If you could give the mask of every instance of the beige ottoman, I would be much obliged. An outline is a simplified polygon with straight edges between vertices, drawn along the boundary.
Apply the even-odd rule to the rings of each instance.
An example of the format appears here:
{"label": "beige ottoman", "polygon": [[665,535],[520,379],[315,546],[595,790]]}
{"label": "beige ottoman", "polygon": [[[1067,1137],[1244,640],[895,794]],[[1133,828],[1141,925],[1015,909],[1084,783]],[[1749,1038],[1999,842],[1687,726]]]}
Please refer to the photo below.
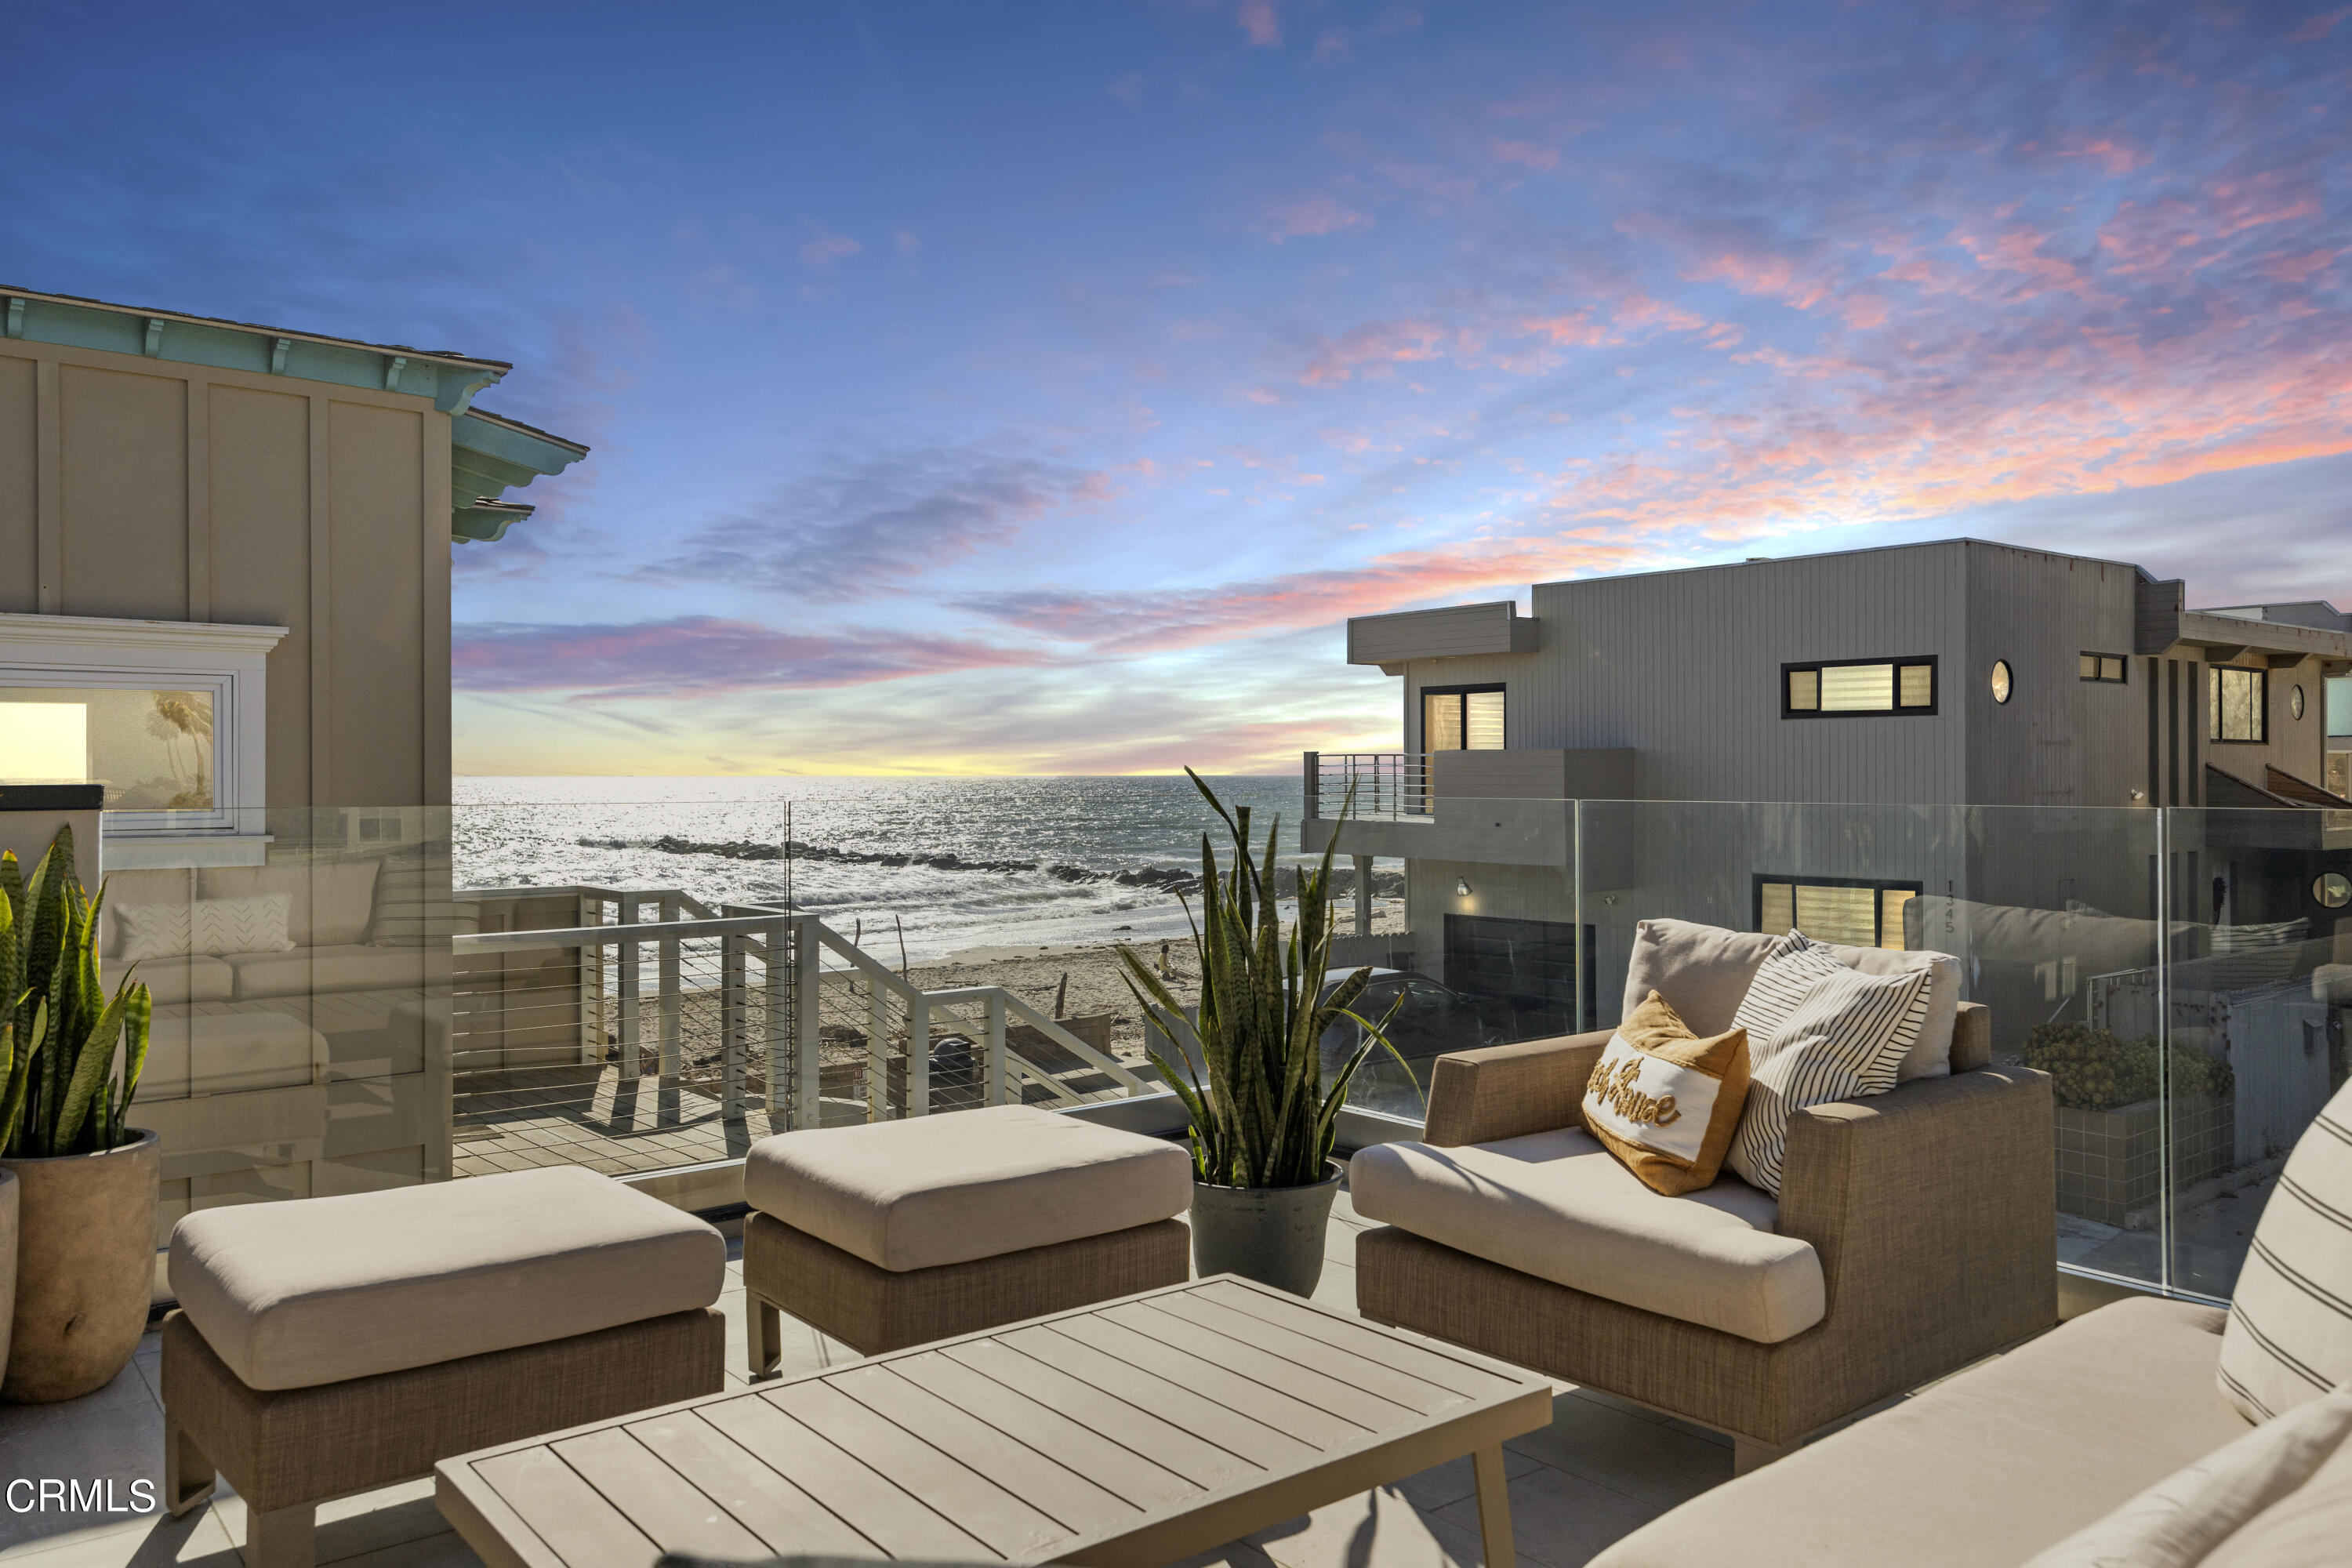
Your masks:
{"label": "beige ottoman", "polygon": [[567,1166],[344,1196],[207,1210],[183,1217],[172,1237],[168,1276],[181,1308],[164,1320],[162,1352],[167,1507],[183,1515],[210,1496],[217,1470],[247,1502],[247,1568],[305,1568],[314,1561],[313,1523],[318,1503],[419,1476],[449,1455],[719,1391],[724,1383],[724,1323],[713,1304],[725,1279],[727,1245],[712,1226],[596,1173]]}
{"label": "beige ottoman", "polygon": [[876,1354],[1181,1282],[1189,1277],[1189,1230],[1176,1218],[1191,1202],[1192,1161],[1181,1146],[1030,1107],[1006,1106],[853,1127],[792,1131],[760,1141],[746,1157],[743,1263],[753,1375],[773,1373],[780,1366],[780,1310],[866,1354]]}

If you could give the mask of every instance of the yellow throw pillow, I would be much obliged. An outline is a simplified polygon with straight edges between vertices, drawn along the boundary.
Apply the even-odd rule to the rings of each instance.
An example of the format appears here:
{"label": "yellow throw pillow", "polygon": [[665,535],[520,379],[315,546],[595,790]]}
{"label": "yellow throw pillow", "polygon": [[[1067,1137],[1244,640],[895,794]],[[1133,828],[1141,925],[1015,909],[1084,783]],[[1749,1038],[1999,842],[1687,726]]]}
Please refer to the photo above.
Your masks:
{"label": "yellow throw pillow", "polygon": [[1586,1129],[1646,1185],[1663,1194],[1676,1195],[1705,1188],[1715,1181],[1739,1121],[1750,1078],[1747,1031],[1739,1026],[1708,1038],[1698,1038],[1654,989],[1612,1037],[1589,1080],[1581,1109]]}

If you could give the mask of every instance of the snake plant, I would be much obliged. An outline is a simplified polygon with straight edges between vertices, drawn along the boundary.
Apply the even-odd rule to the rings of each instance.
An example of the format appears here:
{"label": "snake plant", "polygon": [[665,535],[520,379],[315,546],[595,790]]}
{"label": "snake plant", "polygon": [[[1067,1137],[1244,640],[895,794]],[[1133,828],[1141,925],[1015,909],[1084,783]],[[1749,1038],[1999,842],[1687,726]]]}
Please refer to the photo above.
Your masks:
{"label": "snake plant", "polygon": [[[1202,910],[1196,920],[1187,907],[1200,967],[1201,994],[1196,1030],[1205,1083],[1188,1062],[1180,1069],[1154,1049],[1150,1060],[1181,1100],[1191,1120],[1196,1178],[1206,1184],[1243,1187],[1296,1187],[1323,1181],[1349,1082],[1373,1048],[1393,1049],[1378,1025],[1351,1010],[1371,978],[1370,968],[1359,969],[1322,994],[1331,934],[1328,910],[1336,835],[1317,868],[1297,878],[1296,919],[1286,939],[1274,891],[1279,817],[1266,837],[1261,863],[1252,863],[1249,807],[1229,811],[1207,784],[1188,767],[1188,775],[1225,825],[1233,847],[1230,868],[1221,872],[1209,834],[1202,838]],[[1155,1006],[1172,1021],[1184,1014],[1175,997],[1136,950],[1123,944],[1118,950],[1128,984],[1148,1018]],[[1340,1018],[1354,1020],[1367,1032],[1358,1047],[1324,1082],[1319,1038]]]}
{"label": "snake plant", "polygon": [[23,877],[14,852],[0,853],[0,1154],[18,1159],[102,1152],[130,1142],[124,1120],[146,1060],[152,1012],[150,988],[125,978],[110,998],[101,990],[97,952],[98,917],[105,891],[87,897],[76,873],[70,826],[61,828],[29,878]]}

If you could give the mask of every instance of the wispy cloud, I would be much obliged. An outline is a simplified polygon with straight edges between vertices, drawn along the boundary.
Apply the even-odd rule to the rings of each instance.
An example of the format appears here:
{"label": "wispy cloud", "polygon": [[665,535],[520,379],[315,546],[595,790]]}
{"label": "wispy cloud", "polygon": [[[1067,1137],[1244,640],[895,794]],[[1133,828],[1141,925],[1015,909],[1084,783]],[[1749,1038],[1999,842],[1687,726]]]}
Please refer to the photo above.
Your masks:
{"label": "wispy cloud", "polygon": [[1242,0],[1235,13],[1235,20],[1251,47],[1281,48],[1284,40],[1279,20],[1272,0]]}
{"label": "wispy cloud", "polygon": [[892,591],[981,552],[1010,544],[1026,525],[1058,512],[1099,505],[1112,494],[1108,475],[1066,464],[971,448],[914,449],[866,456],[837,464],[782,488],[768,500],[689,531],[672,554],[635,573],[635,580],[655,584],[723,583],[734,588],[783,593],[804,603],[843,603]]}
{"label": "wispy cloud", "polygon": [[1277,246],[1296,238],[1329,236],[1358,232],[1373,226],[1371,216],[1349,206],[1328,193],[1317,194],[1272,205],[1266,209],[1264,233]]}
{"label": "wispy cloud", "polygon": [[562,692],[593,703],[635,698],[700,699],[733,693],[847,687],[965,670],[1038,664],[1045,658],[1035,650],[880,628],[853,628],[825,633],[793,633],[750,622],[705,616],[635,623],[568,625],[488,624],[468,627],[453,640],[453,681],[462,690],[485,693]]}

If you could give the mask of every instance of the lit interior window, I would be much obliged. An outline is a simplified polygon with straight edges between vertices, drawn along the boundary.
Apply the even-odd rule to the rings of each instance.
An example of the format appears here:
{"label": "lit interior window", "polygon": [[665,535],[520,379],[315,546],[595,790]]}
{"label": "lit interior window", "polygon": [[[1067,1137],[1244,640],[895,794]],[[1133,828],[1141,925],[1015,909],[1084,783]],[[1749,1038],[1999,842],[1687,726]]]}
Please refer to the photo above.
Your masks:
{"label": "lit interior window", "polygon": [[107,810],[210,810],[215,805],[214,698],[210,692],[96,689],[77,689],[0,687],[0,784],[98,783],[106,786],[102,803]]}

